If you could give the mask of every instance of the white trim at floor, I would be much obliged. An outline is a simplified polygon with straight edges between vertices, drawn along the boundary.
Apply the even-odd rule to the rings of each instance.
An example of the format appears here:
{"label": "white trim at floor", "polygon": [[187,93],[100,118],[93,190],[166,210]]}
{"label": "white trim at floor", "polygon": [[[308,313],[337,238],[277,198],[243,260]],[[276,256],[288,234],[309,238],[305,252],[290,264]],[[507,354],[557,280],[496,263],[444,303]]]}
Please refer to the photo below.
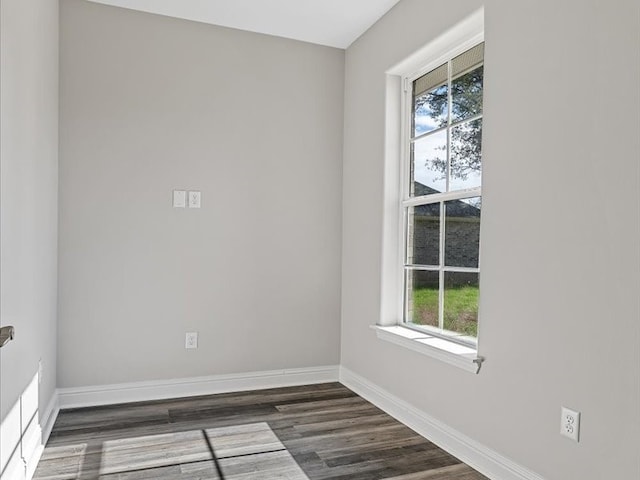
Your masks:
{"label": "white trim at floor", "polygon": [[59,405],[61,409],[154,400],[158,400],[193,396],[274,388],[332,382],[337,382],[339,375],[339,366],[322,366],[314,367],[289,369],[198,377],[169,380],[148,381],[74,388],[58,388]]}
{"label": "white trim at floor", "polygon": [[42,433],[43,445],[45,445],[48,440],[50,436],[55,422],[58,416],[60,409],[59,402],[59,398],[58,391],[56,390],[45,410],[41,416],[41,421],[40,422]]}
{"label": "white trim at floor", "polygon": [[344,367],[340,367],[339,379],[341,383],[362,397],[421,435],[481,473],[493,480],[545,480],[541,476],[494,451],[448,426],[355,373]]}

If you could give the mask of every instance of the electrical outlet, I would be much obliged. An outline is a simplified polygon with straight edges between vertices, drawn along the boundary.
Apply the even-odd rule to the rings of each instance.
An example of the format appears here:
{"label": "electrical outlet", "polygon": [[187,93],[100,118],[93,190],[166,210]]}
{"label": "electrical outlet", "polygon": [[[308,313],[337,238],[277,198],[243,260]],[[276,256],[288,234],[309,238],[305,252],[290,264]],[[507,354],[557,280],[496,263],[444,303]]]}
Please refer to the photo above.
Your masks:
{"label": "electrical outlet", "polygon": [[575,442],[579,442],[580,420],[580,412],[574,411],[566,407],[562,407],[561,412],[561,435],[565,436],[575,441]]}
{"label": "electrical outlet", "polygon": [[188,349],[197,349],[198,347],[198,332],[187,332],[185,335],[185,348]]}

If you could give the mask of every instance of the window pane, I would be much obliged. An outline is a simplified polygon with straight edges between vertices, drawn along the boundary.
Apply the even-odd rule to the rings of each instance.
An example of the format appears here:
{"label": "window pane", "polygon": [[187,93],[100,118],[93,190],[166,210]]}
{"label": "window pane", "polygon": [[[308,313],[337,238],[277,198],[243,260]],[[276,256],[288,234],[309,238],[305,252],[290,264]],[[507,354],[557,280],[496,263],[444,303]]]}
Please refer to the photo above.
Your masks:
{"label": "window pane", "polygon": [[413,126],[413,131],[412,136],[415,137],[440,127],[447,125],[448,107],[448,88],[446,83],[429,92],[418,95],[414,97],[413,107],[414,111]]}
{"label": "window pane", "polygon": [[422,325],[427,325],[438,327],[439,323],[439,273],[435,271],[408,270],[406,273],[407,297],[407,322]]}
{"label": "window pane", "polygon": [[429,135],[411,144],[411,171],[412,175],[411,182],[411,196],[418,196],[442,192],[446,191],[447,149],[447,135],[446,131],[442,131]]}
{"label": "window pane", "polygon": [[473,273],[445,272],[444,311],[444,329],[453,332],[472,337],[477,337],[477,328],[478,306],[479,290],[478,273]]}
{"label": "window pane", "polygon": [[439,266],[440,218],[440,203],[422,205],[414,207],[410,207],[407,212],[408,218],[407,253],[407,264],[420,265],[430,265]]}
{"label": "window pane", "polygon": [[482,151],[482,120],[478,119],[473,121],[464,123],[451,129],[451,163],[450,168],[449,191],[459,190],[480,187],[481,183]]}
{"label": "window pane", "polygon": [[482,113],[483,89],[483,66],[481,66],[452,80],[451,90],[452,94],[452,122],[460,121]]}
{"label": "window pane", "polygon": [[445,266],[478,268],[481,207],[481,196],[462,200],[445,201]]}

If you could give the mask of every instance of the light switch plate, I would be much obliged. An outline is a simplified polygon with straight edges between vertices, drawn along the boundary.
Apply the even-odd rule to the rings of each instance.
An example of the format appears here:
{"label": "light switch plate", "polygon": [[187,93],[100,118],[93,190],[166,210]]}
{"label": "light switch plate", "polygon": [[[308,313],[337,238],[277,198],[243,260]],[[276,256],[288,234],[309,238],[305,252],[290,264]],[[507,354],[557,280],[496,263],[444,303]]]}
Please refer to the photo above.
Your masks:
{"label": "light switch plate", "polygon": [[201,192],[199,191],[189,191],[188,194],[188,207],[191,208],[200,208],[201,206]]}
{"label": "light switch plate", "polygon": [[174,190],[173,193],[173,207],[176,208],[185,208],[186,206],[186,191],[182,190]]}
{"label": "light switch plate", "polygon": [[187,332],[185,335],[185,348],[188,349],[197,349],[198,347],[198,332]]}

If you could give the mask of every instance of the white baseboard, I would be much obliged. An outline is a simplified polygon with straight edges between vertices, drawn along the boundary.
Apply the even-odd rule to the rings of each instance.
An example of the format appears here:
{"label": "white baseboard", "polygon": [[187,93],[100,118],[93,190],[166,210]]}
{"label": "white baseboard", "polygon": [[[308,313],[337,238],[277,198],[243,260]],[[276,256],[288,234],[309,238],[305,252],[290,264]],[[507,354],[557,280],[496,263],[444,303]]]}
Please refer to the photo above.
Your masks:
{"label": "white baseboard", "polygon": [[49,403],[44,411],[40,417],[40,423],[42,431],[42,441],[43,445],[46,445],[60,410],[59,401],[59,395],[57,389]]}
{"label": "white baseboard", "polygon": [[344,367],[340,367],[340,382],[367,400],[412,429],[481,473],[493,480],[545,480],[541,476],[505,457],[448,426],[362,377]]}
{"label": "white baseboard", "polygon": [[339,366],[314,367],[290,369],[199,377],[170,380],[148,381],[86,387],[58,389],[59,408],[62,409],[164,399],[242,391],[331,382],[338,382],[339,372]]}

